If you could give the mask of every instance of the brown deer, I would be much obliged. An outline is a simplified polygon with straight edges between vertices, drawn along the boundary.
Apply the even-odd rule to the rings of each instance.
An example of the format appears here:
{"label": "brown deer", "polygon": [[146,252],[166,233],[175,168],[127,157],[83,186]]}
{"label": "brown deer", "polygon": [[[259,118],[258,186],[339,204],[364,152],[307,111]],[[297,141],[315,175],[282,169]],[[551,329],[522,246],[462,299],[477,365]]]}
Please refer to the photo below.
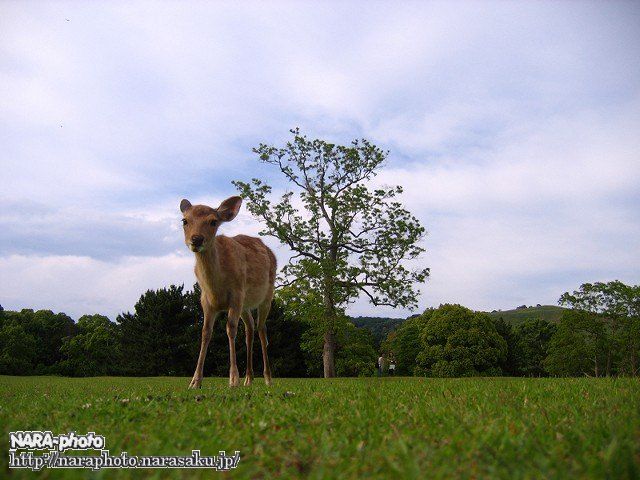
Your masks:
{"label": "brown deer", "polygon": [[203,205],[193,205],[184,198],[180,204],[186,245],[196,254],[195,275],[202,291],[201,300],[204,316],[200,351],[195,372],[189,387],[200,388],[203,376],[203,367],[216,317],[225,310],[228,314],[226,329],[229,341],[230,361],[229,385],[236,386],[240,383],[236,361],[235,340],[239,318],[243,320],[245,326],[247,353],[247,366],[244,384],[250,385],[253,378],[252,354],[253,350],[254,320],[250,310],[258,308],[257,327],[262,349],[265,383],[271,385],[271,375],[268,358],[266,321],[273,297],[276,271],[276,258],[272,251],[258,238],[242,235],[231,237],[216,235],[220,224],[234,220],[242,203],[241,197],[235,196],[227,199],[216,209]]}

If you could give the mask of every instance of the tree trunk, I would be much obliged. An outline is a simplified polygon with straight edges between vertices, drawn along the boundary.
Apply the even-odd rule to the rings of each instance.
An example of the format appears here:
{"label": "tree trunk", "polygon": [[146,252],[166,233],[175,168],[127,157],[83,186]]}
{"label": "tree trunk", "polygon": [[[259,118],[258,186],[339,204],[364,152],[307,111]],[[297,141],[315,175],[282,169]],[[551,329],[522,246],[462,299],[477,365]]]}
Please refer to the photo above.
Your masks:
{"label": "tree trunk", "polygon": [[335,334],[331,331],[327,331],[324,336],[323,358],[324,374],[324,378],[332,378],[336,376],[335,369],[335,360],[334,356],[335,350]]}
{"label": "tree trunk", "polygon": [[332,291],[333,285],[331,276],[325,276],[325,286],[323,299],[327,324],[326,330],[324,335],[323,360],[324,378],[331,378],[336,377],[335,366],[335,350],[336,346],[335,335],[335,323],[336,315],[335,306],[332,297]]}

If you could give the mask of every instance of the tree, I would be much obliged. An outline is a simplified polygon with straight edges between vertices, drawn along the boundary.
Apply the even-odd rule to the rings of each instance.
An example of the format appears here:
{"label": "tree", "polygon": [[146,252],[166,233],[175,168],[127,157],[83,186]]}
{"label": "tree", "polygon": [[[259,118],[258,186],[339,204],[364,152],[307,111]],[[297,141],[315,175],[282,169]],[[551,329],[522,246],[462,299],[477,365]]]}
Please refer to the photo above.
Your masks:
{"label": "tree", "polygon": [[197,342],[196,324],[197,314],[188,305],[183,294],[183,286],[172,286],[157,290],[148,290],[135,305],[133,314],[128,312],[117,316],[117,322],[120,327],[122,338],[122,354],[126,360],[127,369],[126,374],[151,376],[162,375],[189,375],[195,361],[194,346]]}
{"label": "tree", "polygon": [[76,326],[72,318],[64,313],[54,313],[50,310],[38,310],[33,316],[37,333],[39,339],[38,354],[38,373],[59,373],[58,364],[63,358],[63,354],[61,348],[65,339],[75,335]]}
{"label": "tree", "polygon": [[342,332],[342,338],[341,342],[342,346],[337,353],[336,362],[336,371],[339,376],[355,377],[356,376],[371,376],[375,373],[377,356],[374,346],[374,338],[372,333],[367,329],[358,327],[347,321],[346,327]]}
{"label": "tree", "polygon": [[407,320],[403,318],[369,317],[358,316],[360,317],[350,317],[349,321],[359,328],[364,328],[368,330],[372,333],[374,340],[374,345],[376,349],[380,348],[381,344],[388,336],[391,333],[403,323]]}
{"label": "tree", "polygon": [[604,323],[594,314],[581,310],[566,310],[561,317],[557,330],[553,335],[548,345],[548,354],[543,363],[545,368],[551,375],[560,376],[577,376],[586,375],[599,377],[605,374],[604,367],[608,351],[608,339]]}
{"label": "tree", "polygon": [[[336,371],[339,376],[371,376],[375,370],[377,355],[374,346],[373,336],[369,330],[357,327],[348,321],[336,323],[337,327],[335,334],[335,357]],[[310,327],[303,335],[301,347],[305,353],[308,374],[315,377],[321,376],[323,372],[318,361],[323,352],[323,336],[318,334],[318,330],[322,329],[322,324]]]}
{"label": "tree", "polygon": [[507,352],[503,360],[500,364],[500,368],[505,376],[519,376],[518,359],[518,335],[510,323],[505,322],[503,318],[501,317],[493,321],[498,334],[504,339],[507,347]]}
{"label": "tree", "polygon": [[544,367],[544,360],[547,355],[548,346],[550,341],[557,329],[556,325],[546,321],[538,319],[524,321],[514,329],[514,334],[516,341],[514,357],[515,357],[518,373],[524,376],[547,376],[548,374]]}
{"label": "tree", "polygon": [[61,369],[64,374],[71,376],[85,376],[116,375],[120,373],[121,363],[120,337],[118,326],[103,315],[83,315],[77,322],[77,335],[65,339],[61,348],[62,353],[66,356],[61,363]]}
{"label": "tree", "polygon": [[10,321],[3,321],[0,327],[0,374],[9,375],[28,375],[33,373],[37,354],[36,348],[37,344],[36,339],[30,334],[26,332],[22,325],[16,322]]}
{"label": "tree", "polygon": [[417,245],[426,230],[397,200],[401,187],[370,188],[369,184],[388,154],[366,140],[357,140],[348,146],[336,145],[320,140],[309,140],[296,129],[291,131],[295,137],[282,148],[261,144],[254,151],[261,161],[277,167],[297,193],[299,201],[294,201],[294,191],[287,191],[276,204],[268,198],[273,188],[255,177],[250,183],[234,181],[250,212],[266,224],[260,235],[273,236],[290,248],[293,255],[281,271],[284,283],[305,291],[318,302],[314,307],[322,310],[323,372],[325,377],[335,377],[336,331],[345,320],[344,308],[362,293],[375,305],[414,307],[419,293],[414,285],[424,281],[430,271],[425,268],[410,270],[402,262],[417,258],[424,250]]}
{"label": "tree", "polygon": [[[17,325],[20,329],[12,330],[11,338],[18,338],[14,335],[22,336],[22,332],[31,339],[26,341],[31,345],[31,341],[35,342],[28,357],[31,366],[28,373],[35,374],[55,374],[60,373],[59,368],[63,355],[60,349],[65,339],[75,335],[75,324],[72,319],[63,313],[54,313],[50,310],[44,310],[34,311],[30,309],[24,309],[19,312],[3,312],[4,319],[3,323]],[[8,361],[11,361],[11,356],[7,356]],[[20,363],[24,367],[26,363]]]}
{"label": "tree", "polygon": [[493,376],[501,374],[500,363],[506,358],[507,346],[504,340],[497,332],[492,320],[487,313],[476,312],[459,305],[444,304],[432,312],[421,333],[421,340],[422,348],[417,358],[417,372],[436,377],[452,377],[486,375]]}
{"label": "tree", "polygon": [[416,360],[422,348],[421,339],[421,333],[434,310],[429,308],[421,315],[411,317],[401,324],[399,328],[388,335],[387,340],[381,345],[384,353],[391,354],[395,360],[398,375],[415,375]]}
{"label": "tree", "polygon": [[582,284],[579,289],[572,293],[566,292],[559,298],[559,303],[568,307],[585,311],[597,316],[606,325],[610,340],[608,344],[605,368],[606,374],[619,373],[637,375],[640,369],[640,338],[638,334],[640,319],[640,285],[631,286],[617,280],[606,283],[600,282]]}

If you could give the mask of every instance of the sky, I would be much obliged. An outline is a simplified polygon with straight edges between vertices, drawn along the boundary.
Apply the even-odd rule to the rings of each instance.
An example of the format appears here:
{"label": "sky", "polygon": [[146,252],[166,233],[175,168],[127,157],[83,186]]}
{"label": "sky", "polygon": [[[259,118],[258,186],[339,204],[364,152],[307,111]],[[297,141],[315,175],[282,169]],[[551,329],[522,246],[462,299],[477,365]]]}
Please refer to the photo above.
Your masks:
{"label": "sky", "polygon": [[[585,282],[619,280],[637,285],[640,281],[640,2],[627,2],[22,2],[1,0],[0,13],[0,303],[6,309],[47,308],[74,316],[101,312],[114,319],[119,312],[130,311],[144,290],[176,284],[194,285],[193,256],[183,243],[178,205],[182,198],[215,206],[236,192],[230,181],[260,177],[281,191],[288,187],[272,166],[260,164],[252,148],[263,142],[281,146],[296,126],[306,135],[342,144],[364,137],[391,153],[373,184],[404,186],[403,203],[427,228],[420,265],[431,267],[431,277],[420,287],[418,311],[444,303],[459,303],[478,310],[509,309],[522,304],[556,304],[559,296]],[[361,298],[348,307],[348,314],[403,317],[409,310],[373,306]],[[223,234],[257,234],[262,225],[243,210],[235,221],[220,228]],[[284,265],[290,253],[274,239],[264,239]]]}

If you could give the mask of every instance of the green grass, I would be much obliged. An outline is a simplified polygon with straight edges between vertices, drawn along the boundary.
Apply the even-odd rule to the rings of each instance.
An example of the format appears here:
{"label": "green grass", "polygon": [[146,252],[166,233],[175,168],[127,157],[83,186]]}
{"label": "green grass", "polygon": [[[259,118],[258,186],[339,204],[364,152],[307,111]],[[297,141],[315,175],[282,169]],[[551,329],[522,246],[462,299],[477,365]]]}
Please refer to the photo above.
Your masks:
{"label": "green grass", "polygon": [[[106,447],[114,455],[126,450],[130,455],[189,455],[192,449],[200,449],[203,455],[215,455],[220,450],[242,452],[238,469],[227,476],[234,478],[506,478],[638,478],[640,474],[640,381],[633,379],[523,379],[501,378],[454,379],[396,378],[324,379],[276,379],[273,387],[267,388],[259,378],[252,387],[227,388],[225,379],[207,378],[201,391],[187,391],[188,378],[112,378],[0,377],[0,421],[4,437],[0,476],[7,472],[18,478],[36,476],[29,470],[8,470],[8,432],[18,430],[50,430],[57,433],[94,431],[106,437]],[[202,470],[56,470],[44,470],[38,476],[45,478],[167,478],[215,478],[219,473]]]}
{"label": "green grass", "polygon": [[489,312],[490,316],[496,319],[502,317],[506,323],[510,323],[514,326],[518,325],[528,320],[534,320],[538,319],[553,323],[557,323],[566,309],[561,307],[550,305],[544,305],[546,306],[532,307],[524,309],[516,309],[503,311]]}

